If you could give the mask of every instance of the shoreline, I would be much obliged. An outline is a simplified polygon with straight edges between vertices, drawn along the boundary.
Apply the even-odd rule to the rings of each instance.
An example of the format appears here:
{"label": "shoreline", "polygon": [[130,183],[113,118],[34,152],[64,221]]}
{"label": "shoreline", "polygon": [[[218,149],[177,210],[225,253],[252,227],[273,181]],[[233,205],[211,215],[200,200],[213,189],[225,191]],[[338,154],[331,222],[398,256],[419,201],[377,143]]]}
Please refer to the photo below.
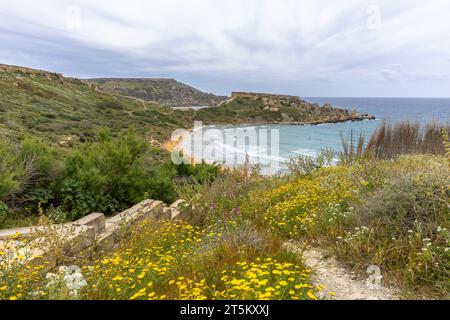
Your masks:
{"label": "shoreline", "polygon": [[[229,124],[229,126],[240,126],[263,125],[275,125],[298,126],[316,126],[324,124],[334,124],[351,122],[374,121],[378,119],[372,115],[371,117],[356,119],[339,120],[329,121],[322,121],[300,122],[288,122],[284,121],[280,122],[259,122],[241,123]],[[221,126],[227,126],[227,124],[216,124],[214,125]]]}
{"label": "shoreline", "polygon": [[[246,122],[242,123],[224,124],[208,124],[203,127],[212,127],[221,126],[225,127],[246,126],[278,126],[276,125],[284,126],[282,125],[289,126],[319,126],[323,124],[335,124],[351,122],[375,121],[380,120],[381,119],[375,117],[372,119],[368,119],[352,120],[342,120],[330,122],[321,122],[323,121],[315,122]],[[192,131],[192,129],[189,130]]]}
{"label": "shoreline", "polygon": [[[266,126],[275,125],[298,126],[317,126],[323,124],[332,124],[352,122],[371,121],[375,121],[378,119],[372,115],[371,117],[358,119],[341,120],[329,122],[313,121],[315,122],[274,122],[270,123],[266,122],[239,123],[231,124],[210,124],[203,127],[204,128],[219,126],[227,127],[228,126],[232,127],[235,126],[252,126],[256,125],[259,126],[268,125]],[[189,129],[184,129],[187,131],[181,134],[180,134],[174,139],[170,139],[165,142],[161,145],[163,149],[171,153],[174,151],[182,152],[183,157],[187,157],[191,165],[202,164],[203,162],[208,163],[207,160],[197,158],[186,151],[183,147],[183,142],[185,141],[186,137],[190,135],[194,132],[194,127]],[[218,164],[222,167],[229,168],[225,164]]]}
{"label": "shoreline", "polygon": [[186,153],[184,148],[183,147],[183,142],[185,141],[186,137],[190,135],[194,132],[194,128],[190,128],[185,130],[187,131],[183,133],[178,135],[175,139],[170,139],[165,142],[161,145],[163,149],[164,149],[170,153],[177,152],[181,152],[183,155],[183,157],[187,157],[191,165],[201,164],[204,161]]}

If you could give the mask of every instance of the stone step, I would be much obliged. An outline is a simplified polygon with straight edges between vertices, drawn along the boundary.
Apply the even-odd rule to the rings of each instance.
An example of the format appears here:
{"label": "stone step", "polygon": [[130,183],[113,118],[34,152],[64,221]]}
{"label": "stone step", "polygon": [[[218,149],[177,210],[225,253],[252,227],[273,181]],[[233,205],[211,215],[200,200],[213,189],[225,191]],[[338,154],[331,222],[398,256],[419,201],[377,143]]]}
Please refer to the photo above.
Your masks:
{"label": "stone step", "polygon": [[[113,249],[124,236],[123,232],[129,232],[129,227],[144,220],[157,221],[161,219],[183,220],[190,223],[194,220],[192,207],[183,200],[178,200],[169,207],[161,201],[146,200],[114,216],[107,218],[101,213],[93,213],[74,222],[58,225],[19,228],[0,230],[0,247],[9,246],[12,254],[23,254],[27,256],[26,260],[20,263],[29,263],[35,265],[43,264],[46,271],[55,267],[57,263],[57,253],[60,249],[65,257],[76,257],[92,249],[98,252],[105,252]],[[56,243],[62,246],[57,251],[52,246]],[[12,242],[18,244],[13,246],[7,245]]]}
{"label": "stone step", "polygon": [[74,225],[81,225],[90,226],[94,227],[96,235],[101,233],[105,230],[106,226],[106,219],[104,214],[100,213],[93,213],[89,215],[78,220],[74,222]]}

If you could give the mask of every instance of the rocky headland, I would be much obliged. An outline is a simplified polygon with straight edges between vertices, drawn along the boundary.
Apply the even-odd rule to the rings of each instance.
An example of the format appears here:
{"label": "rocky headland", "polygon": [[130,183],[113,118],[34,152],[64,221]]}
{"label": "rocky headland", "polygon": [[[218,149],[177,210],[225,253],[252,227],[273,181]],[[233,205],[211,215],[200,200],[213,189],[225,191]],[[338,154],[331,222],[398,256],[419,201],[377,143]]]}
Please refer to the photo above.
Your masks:
{"label": "rocky headland", "polygon": [[[294,125],[305,124],[337,123],[351,121],[375,120],[375,116],[367,114],[363,114],[359,113],[355,110],[350,110],[334,107],[328,104],[322,106],[305,101],[296,96],[261,93],[243,92],[233,92],[228,100],[223,102],[216,107],[197,112],[197,116],[208,123],[216,123],[225,122],[224,115],[234,113],[233,124],[258,124],[271,123],[290,124]],[[215,114],[216,117],[208,117],[209,114]]]}

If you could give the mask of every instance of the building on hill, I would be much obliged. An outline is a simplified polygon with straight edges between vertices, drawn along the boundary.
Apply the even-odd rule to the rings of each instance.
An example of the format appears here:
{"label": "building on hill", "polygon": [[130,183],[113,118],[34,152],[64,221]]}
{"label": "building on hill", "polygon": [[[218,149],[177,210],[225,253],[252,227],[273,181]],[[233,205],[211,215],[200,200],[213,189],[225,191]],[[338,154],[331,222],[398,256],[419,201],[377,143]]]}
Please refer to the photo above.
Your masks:
{"label": "building on hill", "polygon": [[232,99],[239,98],[247,98],[256,99],[260,98],[267,99],[280,100],[284,100],[290,102],[294,102],[299,103],[301,102],[300,97],[296,96],[285,95],[277,94],[264,93],[242,92],[232,92],[231,97]]}

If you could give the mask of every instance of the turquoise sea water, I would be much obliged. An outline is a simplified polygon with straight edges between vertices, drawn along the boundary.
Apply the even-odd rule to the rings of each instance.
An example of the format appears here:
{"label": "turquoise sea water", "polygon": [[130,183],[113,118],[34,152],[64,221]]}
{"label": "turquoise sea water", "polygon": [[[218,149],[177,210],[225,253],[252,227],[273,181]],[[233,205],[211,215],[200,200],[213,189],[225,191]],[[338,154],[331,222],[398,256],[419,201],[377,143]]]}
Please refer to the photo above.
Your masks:
{"label": "turquoise sea water", "polygon": [[[373,121],[351,122],[335,124],[325,124],[314,126],[271,125],[245,126],[218,126],[205,128],[203,131],[201,148],[198,143],[199,139],[195,139],[193,134],[186,138],[183,144],[186,154],[192,155],[198,159],[203,159],[208,162],[216,162],[231,166],[238,166],[244,164],[246,157],[253,164],[259,163],[269,173],[279,170],[285,170],[285,164],[290,157],[301,155],[314,155],[326,148],[339,152],[342,148],[341,139],[341,134],[345,137],[349,137],[351,132],[357,135],[362,132],[367,137],[385,118],[394,122],[404,120],[418,121],[424,124],[433,119],[448,124],[450,120],[450,98],[436,99],[402,98],[304,98],[305,100],[322,105],[328,102],[334,106],[349,109],[355,109],[359,112],[372,114],[376,116],[378,120]],[[194,148],[194,140],[198,141]]]}

